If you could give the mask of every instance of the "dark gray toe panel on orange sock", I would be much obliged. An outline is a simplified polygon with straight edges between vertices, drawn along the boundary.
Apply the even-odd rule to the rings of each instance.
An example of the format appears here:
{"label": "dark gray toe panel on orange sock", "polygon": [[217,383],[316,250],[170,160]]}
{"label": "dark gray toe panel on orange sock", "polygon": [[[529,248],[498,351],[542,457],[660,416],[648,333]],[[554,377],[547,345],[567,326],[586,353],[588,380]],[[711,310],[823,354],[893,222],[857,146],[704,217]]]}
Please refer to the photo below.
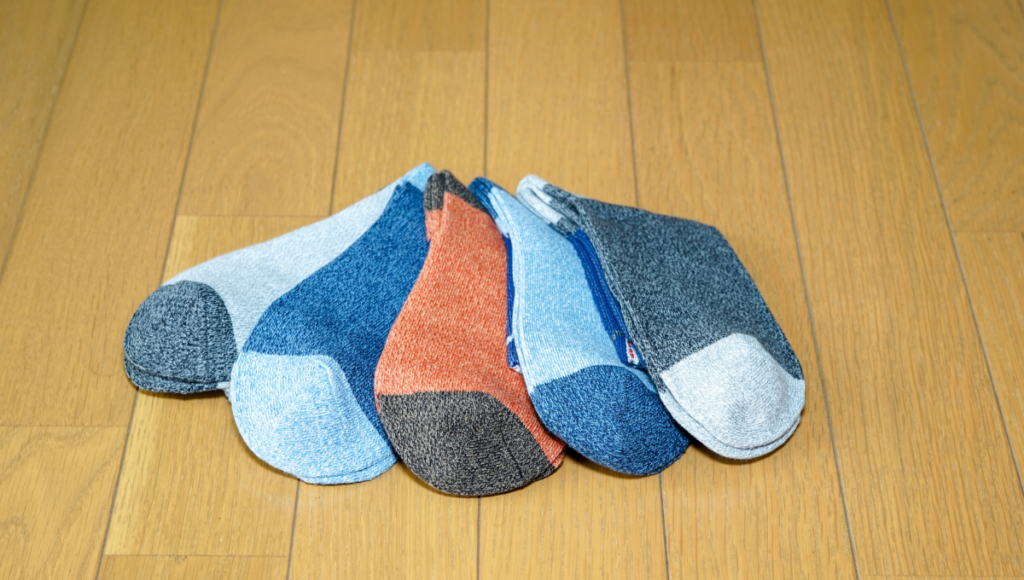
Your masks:
{"label": "dark gray toe panel on orange sock", "polygon": [[[378,395],[380,416],[393,445],[405,463],[428,484],[447,493],[470,496],[490,495],[514,490],[546,476],[555,470],[533,436],[516,415],[487,392],[427,392],[404,395]],[[446,458],[443,462],[437,461],[438,457]]]}

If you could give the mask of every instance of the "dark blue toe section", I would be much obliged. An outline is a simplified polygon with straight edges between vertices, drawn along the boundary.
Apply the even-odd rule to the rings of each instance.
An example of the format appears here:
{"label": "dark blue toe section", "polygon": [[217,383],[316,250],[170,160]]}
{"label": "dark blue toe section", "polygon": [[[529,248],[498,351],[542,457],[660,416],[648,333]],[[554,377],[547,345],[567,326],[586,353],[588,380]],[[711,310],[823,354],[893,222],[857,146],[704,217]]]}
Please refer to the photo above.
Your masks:
{"label": "dark blue toe section", "polygon": [[661,472],[682,455],[689,444],[689,438],[670,417],[656,393],[650,391],[636,375],[625,367],[595,366],[586,368],[568,376],[538,386],[531,395],[536,411],[548,429],[588,459],[619,472],[634,475],[647,475]]}

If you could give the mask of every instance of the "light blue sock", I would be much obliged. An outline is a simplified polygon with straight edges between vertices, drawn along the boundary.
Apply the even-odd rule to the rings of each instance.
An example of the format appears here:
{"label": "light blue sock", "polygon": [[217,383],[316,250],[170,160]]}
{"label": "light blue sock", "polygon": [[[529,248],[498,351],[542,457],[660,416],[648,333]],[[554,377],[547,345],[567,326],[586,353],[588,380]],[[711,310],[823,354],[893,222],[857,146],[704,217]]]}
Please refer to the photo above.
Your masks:
{"label": "light blue sock", "polygon": [[280,297],[264,312],[245,343],[232,370],[230,397],[235,420],[242,437],[253,452],[267,463],[312,484],[346,483],[370,479],[386,471],[396,460],[377,414],[373,392],[374,371],[390,330],[423,266],[427,250],[422,188],[407,182],[398,186],[379,219],[347,251]]}
{"label": "light blue sock", "polygon": [[423,163],[380,191],[325,219],[271,240],[217,257],[180,273],[153,292],[137,310],[126,331],[124,342],[124,364],[129,378],[141,388],[153,391],[185,394],[229,388],[232,366],[260,317],[273,302],[346,251],[379,219],[397,187],[402,184],[412,184],[422,191],[434,168]]}
{"label": "light blue sock", "polygon": [[480,177],[469,186],[490,212],[511,249],[511,320],[510,354],[515,353],[535,408],[547,428],[587,458],[616,471],[636,475],[657,473],[672,464],[685,450],[690,440],[669,416],[647,374],[622,363],[589,288],[584,268],[572,244],[500,187]]}

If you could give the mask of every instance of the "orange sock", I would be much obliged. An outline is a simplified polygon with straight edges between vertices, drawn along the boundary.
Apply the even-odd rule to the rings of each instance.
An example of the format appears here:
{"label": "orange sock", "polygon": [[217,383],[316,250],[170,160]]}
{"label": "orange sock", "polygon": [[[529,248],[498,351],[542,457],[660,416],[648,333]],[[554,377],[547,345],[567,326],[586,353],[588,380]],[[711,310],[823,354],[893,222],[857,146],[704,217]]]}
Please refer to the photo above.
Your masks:
{"label": "orange sock", "polygon": [[545,430],[531,403],[523,377],[509,368],[506,355],[506,251],[502,238],[490,216],[469,190],[446,171],[430,177],[423,196],[430,249],[421,272],[390,333],[376,370],[375,393],[380,419],[395,450],[412,471],[432,487],[455,495],[487,495],[509,491],[551,474],[563,462],[564,444]]}

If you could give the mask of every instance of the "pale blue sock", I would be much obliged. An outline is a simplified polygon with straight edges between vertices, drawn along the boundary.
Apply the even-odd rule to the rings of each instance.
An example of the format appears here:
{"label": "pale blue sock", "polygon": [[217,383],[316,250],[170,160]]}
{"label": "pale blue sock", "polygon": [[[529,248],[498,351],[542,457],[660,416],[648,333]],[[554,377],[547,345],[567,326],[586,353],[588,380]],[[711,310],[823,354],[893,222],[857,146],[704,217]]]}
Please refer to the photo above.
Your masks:
{"label": "pale blue sock", "polygon": [[423,163],[383,189],[330,217],[271,240],[217,257],[178,274],[153,292],[137,310],[127,329],[124,342],[124,364],[129,378],[141,388],[153,391],[185,394],[229,388],[232,366],[260,317],[273,302],[346,251],[379,219],[397,187],[408,182],[422,191],[434,168]]}
{"label": "pale blue sock", "polygon": [[684,452],[690,440],[669,416],[647,374],[621,362],[593,298],[581,262],[572,244],[509,194],[485,179],[479,178],[469,186],[490,212],[511,249],[511,282],[509,295],[512,299],[510,352],[518,359],[533,404],[544,424],[556,435],[586,457],[609,468],[629,474],[652,474],[665,469]]}

